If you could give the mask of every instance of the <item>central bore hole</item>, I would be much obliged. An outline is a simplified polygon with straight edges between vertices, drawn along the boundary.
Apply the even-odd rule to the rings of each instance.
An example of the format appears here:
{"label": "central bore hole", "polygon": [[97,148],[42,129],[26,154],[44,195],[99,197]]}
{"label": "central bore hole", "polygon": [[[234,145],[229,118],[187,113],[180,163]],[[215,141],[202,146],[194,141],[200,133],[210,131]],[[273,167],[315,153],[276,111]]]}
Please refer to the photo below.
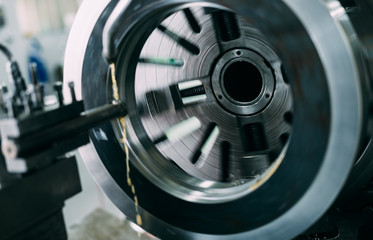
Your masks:
{"label": "central bore hole", "polygon": [[258,69],[252,64],[248,62],[244,61],[237,61],[228,66],[224,74],[223,79],[224,87],[227,93],[230,97],[236,101],[241,102],[248,102],[252,101],[258,97],[261,92],[263,85],[262,75]]}

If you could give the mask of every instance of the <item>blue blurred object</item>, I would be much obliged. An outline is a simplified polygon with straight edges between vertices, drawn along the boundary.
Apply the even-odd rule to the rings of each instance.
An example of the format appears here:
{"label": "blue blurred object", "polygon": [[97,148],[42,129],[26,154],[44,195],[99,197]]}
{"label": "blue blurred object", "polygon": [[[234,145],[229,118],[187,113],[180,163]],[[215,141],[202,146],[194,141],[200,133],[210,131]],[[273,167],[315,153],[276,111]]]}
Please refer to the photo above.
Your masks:
{"label": "blue blurred object", "polygon": [[[45,62],[44,62],[41,54],[42,52],[42,47],[40,43],[36,38],[32,38],[31,40],[30,38],[30,44],[28,58],[28,63],[29,65],[33,63],[35,63],[37,67],[37,73],[38,81],[41,83],[45,83],[49,81],[48,71],[47,70]],[[31,81],[32,77],[30,69],[28,72],[30,81]]]}

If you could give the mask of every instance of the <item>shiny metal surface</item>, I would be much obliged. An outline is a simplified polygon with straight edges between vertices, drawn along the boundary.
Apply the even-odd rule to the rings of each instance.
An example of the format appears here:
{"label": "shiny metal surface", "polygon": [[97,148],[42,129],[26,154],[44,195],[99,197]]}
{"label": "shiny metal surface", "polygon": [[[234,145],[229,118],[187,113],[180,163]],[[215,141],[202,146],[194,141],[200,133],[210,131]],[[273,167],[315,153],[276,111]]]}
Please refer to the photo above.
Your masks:
{"label": "shiny metal surface", "polygon": [[87,1],[83,1],[80,7],[69,35],[68,43],[74,43],[72,44],[67,44],[65,52],[65,58],[67,59],[64,63],[64,80],[63,85],[64,97],[66,102],[71,102],[71,96],[70,91],[68,85],[69,82],[73,81],[77,100],[82,100],[82,88],[80,79],[82,75],[82,67],[84,60],[87,45],[93,29],[97,22],[102,12],[106,7],[110,0],[102,0],[94,3],[94,5]]}
{"label": "shiny metal surface", "polygon": [[[281,135],[290,135],[291,123],[284,121],[285,114],[292,115],[292,100],[288,84],[284,82],[281,71],[281,63],[272,49],[258,30],[245,24],[244,20],[239,20],[241,37],[229,43],[234,50],[225,50],[218,47],[219,43],[215,37],[214,22],[211,16],[205,13],[203,8],[191,8],[197,21],[202,23],[201,27],[202,31],[189,40],[193,43],[204,43],[198,56],[191,55],[179,45],[168,38],[162,32],[155,30],[150,35],[141,51],[140,55],[147,58],[171,58],[182,59],[184,63],[183,67],[164,66],[138,63],[134,83],[136,103],[137,107],[141,109],[140,116],[141,122],[147,134],[153,142],[166,129],[193,116],[201,120],[201,128],[189,134],[176,143],[171,141],[156,144],[156,148],[167,158],[173,160],[175,164],[191,175],[200,179],[225,182],[222,179],[223,171],[220,151],[222,142],[228,142],[230,147],[230,161],[227,182],[234,181],[235,185],[255,177],[265,171],[278,156],[286,141],[282,140]],[[176,93],[172,93],[172,87],[177,84],[194,82],[198,78],[204,91],[205,98],[202,102],[178,106]],[[194,36],[183,14],[181,10],[160,23],[179,35]],[[215,123],[220,131],[211,150],[196,162],[192,160],[198,148],[198,143],[203,142],[203,138],[209,134],[208,127]],[[255,88],[254,95],[249,101],[239,99],[250,94],[248,89]],[[258,71],[257,80],[248,76],[254,71]],[[256,137],[247,136],[252,132],[256,132]],[[252,68],[245,72],[250,63]],[[233,67],[232,73],[226,73]],[[156,167],[149,167],[153,172]],[[197,61],[197,69],[193,63]],[[154,109],[155,105],[159,105],[158,109]],[[149,94],[154,95],[150,100]],[[242,88],[247,90],[239,92]],[[233,99],[232,95],[239,100]]]}
{"label": "shiny metal surface", "polygon": [[[304,231],[328,209],[344,184],[356,156],[363,129],[365,108],[364,72],[358,59],[359,51],[353,48],[353,41],[346,25],[349,21],[338,1],[205,1],[143,1],[128,1],[115,9],[123,24],[114,26],[115,32],[106,25],[104,33],[104,44],[112,48],[113,40],[118,51],[116,61],[122,99],[128,105],[129,113],[127,118],[128,144],[131,150],[132,177],[139,199],[145,229],[163,239],[289,239]],[[83,85],[82,94],[88,108],[101,105],[111,99],[107,62],[102,57],[102,31],[117,1],[104,4],[82,6],[80,16],[87,12],[94,17],[91,22],[79,20],[74,24],[66,57],[67,62],[72,61],[65,69],[67,76],[75,79]],[[117,138],[120,134],[119,126],[115,123],[102,126],[91,131],[92,144],[81,150],[83,158],[98,182],[113,201],[130,219],[135,219],[134,205],[129,188],[125,184],[124,154]],[[251,98],[247,98],[225,84],[228,69],[237,62],[254,65],[260,75]],[[240,34],[227,42],[218,32],[211,9],[230,9],[237,15]],[[266,131],[267,151],[249,151],[242,142],[243,126],[260,122]],[[191,117],[197,117],[202,125],[199,129],[188,133],[185,138],[175,142],[165,141],[154,144],[167,130]],[[204,87],[191,102],[177,107],[170,88],[186,89],[185,85]],[[213,140],[213,146],[200,164],[192,164],[196,149],[205,150],[214,131],[220,133]],[[233,146],[228,174],[224,168],[221,159],[224,153],[219,145],[228,142]],[[184,8],[190,9],[200,26],[200,32],[193,30],[185,16]],[[198,53],[179,41],[175,41],[175,34],[199,47]],[[164,59],[177,59],[178,66],[166,65]],[[78,31],[83,25],[89,29],[82,35]],[[74,44],[82,38],[85,46]],[[285,132],[291,138],[281,138]],[[109,22],[114,23],[114,16]]]}

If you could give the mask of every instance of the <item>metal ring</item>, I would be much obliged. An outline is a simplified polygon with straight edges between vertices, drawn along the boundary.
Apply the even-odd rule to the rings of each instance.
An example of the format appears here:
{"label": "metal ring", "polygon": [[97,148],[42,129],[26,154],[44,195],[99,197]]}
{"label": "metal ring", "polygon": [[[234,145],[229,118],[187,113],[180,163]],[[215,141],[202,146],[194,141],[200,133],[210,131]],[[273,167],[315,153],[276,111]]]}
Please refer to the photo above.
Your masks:
{"label": "metal ring", "polygon": [[[355,155],[362,125],[362,110],[361,87],[352,51],[345,34],[322,1],[317,1],[239,1],[205,1],[214,5],[218,3],[257,23],[263,22],[260,28],[274,46],[283,62],[293,88],[293,96],[298,100],[295,106],[293,133],[285,159],[273,176],[257,190],[236,200],[217,204],[203,204],[192,201],[187,201],[171,195],[152,183],[160,180],[135,170],[135,183],[141,191],[139,197],[143,199],[142,212],[145,220],[143,228],[164,239],[176,238],[213,239],[246,239],[250,238],[271,239],[287,239],[295,236],[313,223],[328,207],[337,195],[347,176]],[[95,131],[102,131],[109,136],[115,136],[112,127],[108,124],[92,131],[91,136],[98,152],[89,147],[95,157],[85,160],[88,166],[109,196],[130,219],[134,219],[133,203],[128,195],[129,191],[124,182],[124,169],[119,169],[123,153],[116,139],[110,138],[106,142],[97,138]],[[78,51],[85,51],[85,57],[78,62],[78,71],[74,71],[71,65],[65,71],[76,79],[83,78],[83,94],[87,107],[91,108],[106,102],[105,83],[88,79],[106,79],[107,64],[97,57],[101,54],[101,36],[103,25],[115,4],[113,0],[106,6],[97,7],[103,13],[96,19],[86,47]],[[130,21],[137,15],[144,21],[152,17],[153,6],[164,7],[170,11],[181,6],[182,1],[137,1],[144,7],[138,15],[138,6],[134,3],[128,6]],[[129,120],[135,133],[132,139],[140,137],[137,123]],[[134,144],[140,157],[151,158],[146,151],[140,154],[141,146]],[[317,22],[323,22],[324,29],[328,29],[328,34],[324,35]],[[70,46],[81,40],[71,37]],[[67,54],[67,61],[74,59],[70,50]],[[228,224],[230,217],[238,221],[233,225]],[[294,29],[299,37],[298,42],[293,39]],[[125,58],[121,61],[126,67],[130,60]],[[135,166],[141,170],[141,162],[134,161]],[[76,22],[73,29],[79,29],[82,23]],[[131,91],[128,87],[124,89],[122,84],[122,92]],[[178,209],[174,216],[170,209]],[[262,209],[273,209],[272,214]],[[267,18],[267,13],[271,11],[271,19]],[[121,71],[120,76],[129,76]],[[300,220],[296,216],[307,216]],[[349,146],[341,150],[340,146]],[[217,207],[223,211],[216,212]],[[116,160],[112,156],[120,156]],[[330,172],[338,173],[331,176]],[[172,184],[176,182],[165,182]]]}

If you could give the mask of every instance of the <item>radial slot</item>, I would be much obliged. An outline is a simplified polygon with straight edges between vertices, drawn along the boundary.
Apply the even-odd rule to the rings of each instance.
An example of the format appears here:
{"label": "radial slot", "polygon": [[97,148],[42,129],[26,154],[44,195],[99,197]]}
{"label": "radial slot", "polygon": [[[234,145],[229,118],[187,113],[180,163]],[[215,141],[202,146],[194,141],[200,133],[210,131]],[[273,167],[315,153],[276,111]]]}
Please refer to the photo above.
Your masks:
{"label": "radial slot", "polygon": [[185,9],[183,11],[187,20],[189,24],[191,29],[196,33],[200,33],[201,32],[201,28],[197,20],[194,16],[192,12],[189,8]]}
{"label": "radial slot", "polygon": [[289,111],[284,114],[284,119],[287,123],[291,125],[293,121],[293,116],[292,112]]}
{"label": "radial slot", "polygon": [[263,125],[260,123],[251,123],[243,126],[241,136],[243,148],[246,153],[257,152],[264,151],[268,149],[268,145],[267,142]]}
{"label": "radial slot", "polygon": [[224,42],[228,42],[239,38],[241,34],[240,31],[236,17],[236,15],[232,12],[225,11],[221,10],[217,10],[217,11],[212,12],[212,16],[214,23],[214,25],[218,38]]}
{"label": "radial slot", "polygon": [[230,168],[230,161],[231,155],[230,157],[231,151],[231,145],[229,142],[225,141],[224,140],[221,144],[220,150],[221,152],[220,157],[221,155],[221,170],[222,168],[221,175],[222,173],[221,180],[223,182],[229,182],[230,178],[229,176]]}
{"label": "radial slot", "polygon": [[198,118],[194,117],[192,117],[179,123],[171,127],[165,131],[164,135],[158,138],[154,141],[154,144],[157,144],[167,140],[171,143],[175,142],[179,140],[197,130],[201,127],[201,123]]}
{"label": "radial slot", "polygon": [[284,82],[287,84],[289,84],[289,81],[288,76],[285,69],[283,63],[281,66],[281,71],[283,78]]}
{"label": "radial slot", "polygon": [[204,14],[209,15],[207,14],[211,14],[215,11],[217,10],[214,8],[208,7],[204,7],[203,10],[204,10]]}
{"label": "radial slot", "polygon": [[198,145],[197,149],[196,150],[192,156],[191,162],[196,165],[200,167],[206,159],[207,157],[210,153],[220,133],[220,130],[216,123],[210,123],[208,126],[206,131],[202,138],[202,140]]}
{"label": "radial slot", "polygon": [[146,99],[149,111],[153,116],[165,111],[168,110],[168,103],[166,97],[162,91],[156,90],[152,90],[154,91],[147,92],[146,95]]}
{"label": "radial slot", "polygon": [[169,159],[170,163],[178,169],[182,171],[183,172],[185,172],[185,170],[180,167],[174,160]]}
{"label": "radial slot", "polygon": [[287,142],[289,138],[289,133],[284,133],[280,135],[280,139],[279,139],[282,145],[284,146]]}
{"label": "radial slot", "polygon": [[270,166],[271,162],[269,156],[265,154],[260,154],[256,155],[245,156],[240,160],[244,162],[242,162],[241,168],[242,167],[246,169],[245,174],[241,177],[246,178],[251,178],[256,176],[257,175],[262,173]]}
{"label": "radial slot", "polygon": [[183,59],[165,58],[139,58],[138,62],[141,63],[151,64],[162,65],[178,67],[182,67],[184,65],[184,61]]}
{"label": "radial slot", "polygon": [[194,55],[198,55],[200,52],[200,51],[199,47],[187,40],[179,36],[175,33],[169,30],[164,26],[159,24],[158,29],[161,31],[170,38],[176,42],[186,50],[190,52],[190,53]]}
{"label": "radial slot", "polygon": [[199,103],[205,101],[207,98],[206,94],[205,89],[201,80],[193,80],[189,81],[183,82],[177,84],[170,87],[171,94],[175,105],[175,109],[179,109],[187,105],[189,105]]}

